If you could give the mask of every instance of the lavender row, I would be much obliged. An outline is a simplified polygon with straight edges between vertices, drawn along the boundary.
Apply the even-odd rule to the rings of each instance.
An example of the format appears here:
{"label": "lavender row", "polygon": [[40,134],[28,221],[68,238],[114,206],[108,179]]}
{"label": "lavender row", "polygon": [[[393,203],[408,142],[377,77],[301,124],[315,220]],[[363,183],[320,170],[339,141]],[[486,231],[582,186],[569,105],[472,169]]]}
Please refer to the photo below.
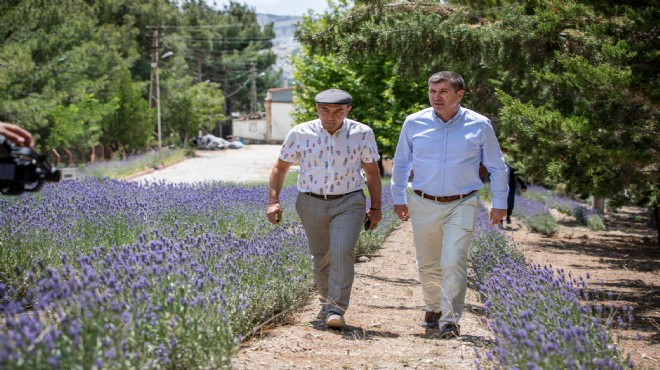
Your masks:
{"label": "lavender row", "polygon": [[586,280],[581,277],[575,278],[561,269],[553,270],[551,266],[529,265],[508,237],[489,225],[486,213],[482,209],[479,216],[471,253],[472,277],[485,303],[487,318],[483,320],[494,334],[493,346],[484,352],[477,350],[477,368],[512,369],[618,369],[634,368],[629,355],[622,355],[616,345],[610,329],[617,325],[624,326],[626,321],[632,320],[632,310],[626,307],[619,311],[612,305],[604,306],[599,302],[612,299],[597,291],[589,289]]}
{"label": "lavender row", "polygon": [[529,199],[538,201],[544,204],[548,207],[556,209],[564,214],[571,215],[581,224],[587,226],[593,230],[604,230],[605,226],[602,216],[597,212],[581,203],[573,199],[555,194],[543,187],[531,185],[522,199]]}
{"label": "lavender row", "polygon": [[513,215],[524,223],[526,227],[529,231],[539,233],[548,236],[555,235],[559,230],[559,226],[556,220],[550,212],[547,206],[542,202],[530,199],[524,197],[516,196],[516,206],[513,211]]}
{"label": "lavender row", "polygon": [[[19,197],[0,199],[2,258],[0,268],[0,368],[31,369],[104,368],[226,368],[242,337],[275,314],[300,306],[308,299],[313,283],[310,275],[311,264],[303,231],[294,212],[295,188],[284,189],[280,197],[286,212],[283,225],[273,226],[266,222],[264,213],[267,190],[264,186],[242,187],[232,184],[202,183],[189,185],[147,184],[89,180],[80,182],[73,181],[46,187],[42,192]],[[387,212],[379,230],[385,236],[395,225],[395,216]],[[391,197],[386,193],[382,202],[385,209],[391,208]],[[364,232],[360,241],[372,235]]]}
{"label": "lavender row", "polygon": [[[515,195],[515,206],[513,210],[513,216],[524,223],[528,231],[550,236],[555,235],[558,231],[559,227],[557,222],[550,212],[548,207],[544,203],[537,200]],[[479,192],[479,198],[486,202],[491,202],[490,183],[488,181]]]}
{"label": "lavender row", "polygon": [[[37,262],[50,267],[61,266],[58,256],[61,251],[73,255],[85,255],[98,246],[120,246],[135,241],[138,235],[155,230],[172,230],[180,236],[187,232],[199,233],[208,229],[221,233],[231,230],[235,234],[243,237],[260,235],[271,229],[263,214],[268,190],[264,187],[247,188],[229,184],[200,183],[190,185],[155,183],[147,185],[111,180],[103,181],[88,180],[63,182],[53,186],[46,186],[39,194],[16,197],[1,197],[0,202],[0,280],[5,283],[14,281],[18,286],[25,277],[23,273]],[[290,189],[288,197],[293,196],[295,189]]]}
{"label": "lavender row", "polygon": [[[127,156],[121,160],[98,161],[93,164],[88,164],[80,167],[80,171],[85,175],[94,177],[99,179],[106,178],[122,178],[146,170],[156,168],[182,160],[186,155],[186,150],[182,149],[176,149],[164,148],[158,152],[154,151],[141,154],[136,154]],[[115,154],[116,158],[119,155]]]}
{"label": "lavender row", "polygon": [[[112,181],[72,181],[48,187],[38,194],[0,199],[2,257],[0,283],[0,368],[25,369],[116,368],[218,368],[227,366],[240,338],[260,323],[279,312],[305,303],[312,285],[310,261],[302,228],[293,217],[276,228],[265,221],[264,212],[267,190],[263,187],[244,188],[228,184],[169,185],[161,184],[142,185]],[[285,189],[281,197],[286,208],[292,209],[296,189]]]}

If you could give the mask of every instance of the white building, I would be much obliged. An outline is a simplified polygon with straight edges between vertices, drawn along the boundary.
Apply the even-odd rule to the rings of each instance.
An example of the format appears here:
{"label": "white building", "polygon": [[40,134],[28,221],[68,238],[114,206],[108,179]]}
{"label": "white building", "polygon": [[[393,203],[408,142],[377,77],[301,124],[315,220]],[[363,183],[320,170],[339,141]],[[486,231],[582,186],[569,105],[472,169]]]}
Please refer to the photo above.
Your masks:
{"label": "white building", "polygon": [[288,132],[294,125],[294,121],[290,114],[294,111],[293,96],[293,88],[273,88],[268,90],[266,100],[266,112],[265,117],[261,114],[252,114],[233,120],[232,134],[233,138],[242,140],[244,142],[248,143],[252,142],[261,143],[275,144],[283,142]]}
{"label": "white building", "polygon": [[285,88],[273,88],[268,90],[266,100],[267,110],[266,114],[267,118],[267,124],[269,132],[269,137],[271,142],[280,143],[284,141],[288,132],[294,125],[294,121],[292,117],[292,112],[294,111],[293,94],[293,87],[287,87]]}

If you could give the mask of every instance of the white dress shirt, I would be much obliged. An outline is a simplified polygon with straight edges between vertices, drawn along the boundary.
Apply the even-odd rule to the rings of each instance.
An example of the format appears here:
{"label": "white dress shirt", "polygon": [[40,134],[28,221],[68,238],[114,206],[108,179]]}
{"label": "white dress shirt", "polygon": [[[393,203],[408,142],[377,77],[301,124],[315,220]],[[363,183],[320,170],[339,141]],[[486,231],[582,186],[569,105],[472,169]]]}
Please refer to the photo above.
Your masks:
{"label": "white dress shirt", "polygon": [[414,175],[412,182],[412,188],[434,196],[450,196],[468,193],[484,187],[479,175],[479,164],[483,163],[490,175],[493,196],[492,208],[507,209],[508,171],[494,131],[489,119],[473,111],[459,106],[458,113],[447,122],[442,121],[431,107],[408,116],[403,125],[394,158],[391,190],[394,204],[407,204],[406,188],[411,169]]}

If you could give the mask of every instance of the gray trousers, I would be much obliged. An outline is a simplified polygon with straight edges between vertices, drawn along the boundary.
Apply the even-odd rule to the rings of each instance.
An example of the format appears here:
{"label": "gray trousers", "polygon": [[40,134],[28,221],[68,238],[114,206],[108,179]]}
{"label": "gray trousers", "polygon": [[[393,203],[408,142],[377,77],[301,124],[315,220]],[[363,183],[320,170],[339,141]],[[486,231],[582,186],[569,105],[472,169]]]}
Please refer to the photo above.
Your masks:
{"label": "gray trousers", "polygon": [[327,310],[342,314],[348,308],[352,286],[354,279],[354,266],[356,255],[355,249],[365,217],[366,209],[366,198],[363,192],[357,192],[334,200],[319,199],[303,193],[299,194],[296,201],[296,209],[305,231],[313,259],[313,265],[315,282],[322,301]]}

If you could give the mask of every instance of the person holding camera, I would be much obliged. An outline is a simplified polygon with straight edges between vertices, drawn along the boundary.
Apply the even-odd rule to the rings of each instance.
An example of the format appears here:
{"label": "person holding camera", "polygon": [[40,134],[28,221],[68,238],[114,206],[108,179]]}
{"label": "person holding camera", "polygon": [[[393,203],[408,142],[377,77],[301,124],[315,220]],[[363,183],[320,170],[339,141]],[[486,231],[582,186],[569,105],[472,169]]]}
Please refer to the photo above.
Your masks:
{"label": "person holding camera", "polygon": [[[324,320],[329,328],[340,329],[345,326],[344,314],[348,306],[354,278],[355,249],[362,227],[372,231],[381,220],[381,179],[377,162],[379,157],[375,136],[370,126],[346,118],[351,109],[352,97],[347,92],[336,89],[321,91],[315,98],[316,108],[319,118],[296,126],[288,133],[269,178],[269,203],[267,211],[268,220],[274,224],[281,222],[283,211],[278,199],[287,173],[293,163],[297,162],[300,167],[297,184],[299,192],[296,201],[296,209],[305,231],[313,259],[313,269],[316,286],[321,297],[322,307],[316,317]],[[366,199],[363,189],[365,181],[362,172],[363,169],[371,200],[370,208],[365,215]]]}
{"label": "person holding camera", "polygon": [[34,139],[31,133],[17,125],[0,121],[0,135],[4,136],[8,140],[12,142],[18,146],[22,146],[32,148],[34,147]]}
{"label": "person holding camera", "polygon": [[33,150],[35,142],[31,133],[15,124],[0,122],[0,195],[19,195],[25,192],[34,192],[39,191],[45,182],[57,182],[61,180],[61,172],[55,167],[48,163],[46,156],[40,154]]}

